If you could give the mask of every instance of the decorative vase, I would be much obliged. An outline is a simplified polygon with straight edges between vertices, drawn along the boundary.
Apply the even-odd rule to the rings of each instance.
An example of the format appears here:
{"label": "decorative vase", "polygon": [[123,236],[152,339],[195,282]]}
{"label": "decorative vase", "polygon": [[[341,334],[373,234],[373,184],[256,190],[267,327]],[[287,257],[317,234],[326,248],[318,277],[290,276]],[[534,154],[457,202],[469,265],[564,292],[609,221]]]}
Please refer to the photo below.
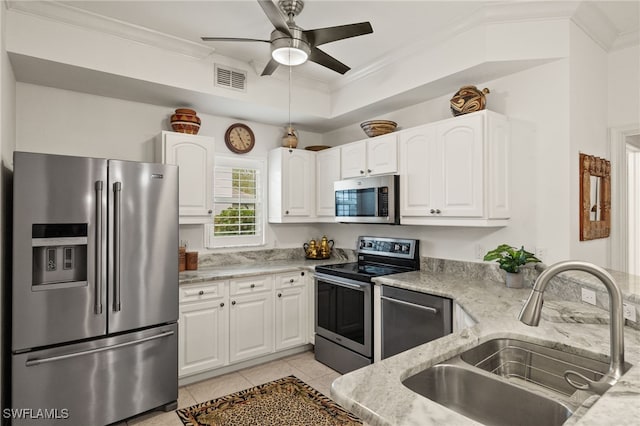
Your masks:
{"label": "decorative vase", "polygon": [[197,114],[195,110],[185,108],[175,109],[175,113],[171,116],[170,121],[172,129],[176,132],[191,134],[197,134],[200,128],[201,120],[196,114]]}
{"label": "decorative vase", "polygon": [[470,85],[461,87],[458,92],[456,92],[450,101],[451,113],[456,116],[485,109],[486,103],[485,94],[491,93],[487,87],[481,91],[474,86]]}
{"label": "decorative vase", "polygon": [[296,148],[298,143],[298,138],[296,134],[296,130],[291,126],[286,127],[286,133],[282,140],[282,146],[285,147],[292,148]]}
{"label": "decorative vase", "polygon": [[515,288],[517,289],[524,288],[524,273],[513,273],[507,272],[506,275],[506,286],[509,288]]}

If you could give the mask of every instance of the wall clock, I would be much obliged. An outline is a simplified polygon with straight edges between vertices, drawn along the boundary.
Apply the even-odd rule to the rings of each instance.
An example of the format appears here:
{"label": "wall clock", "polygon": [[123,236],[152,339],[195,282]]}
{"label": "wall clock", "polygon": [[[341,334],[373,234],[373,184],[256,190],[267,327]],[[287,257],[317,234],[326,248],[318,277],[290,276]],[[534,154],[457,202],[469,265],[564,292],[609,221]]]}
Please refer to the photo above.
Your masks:
{"label": "wall clock", "polygon": [[225,144],[232,152],[240,154],[247,153],[252,150],[255,144],[255,137],[253,132],[247,125],[240,123],[234,123],[226,130],[225,137]]}

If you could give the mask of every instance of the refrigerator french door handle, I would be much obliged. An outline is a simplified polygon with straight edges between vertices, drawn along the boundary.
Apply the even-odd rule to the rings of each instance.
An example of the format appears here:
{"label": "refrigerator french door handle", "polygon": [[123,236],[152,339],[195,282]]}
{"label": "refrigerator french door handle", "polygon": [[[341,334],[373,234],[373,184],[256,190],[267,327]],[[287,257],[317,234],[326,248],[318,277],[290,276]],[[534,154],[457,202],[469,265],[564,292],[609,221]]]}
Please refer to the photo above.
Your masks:
{"label": "refrigerator french door handle", "polygon": [[25,366],[29,367],[51,362],[53,362],[77,357],[89,355],[105,351],[126,347],[161,338],[170,336],[174,334],[174,331],[168,331],[159,334],[132,341],[117,344],[83,351],[64,354],[47,358],[35,359],[30,359],[25,362]]}
{"label": "refrigerator french door handle", "polygon": [[95,236],[96,240],[95,247],[95,293],[96,291],[95,300],[94,311],[96,315],[100,315],[102,312],[102,269],[103,265],[102,252],[102,242],[103,238],[102,231],[103,227],[102,204],[103,181],[95,181],[96,203],[96,227]]}
{"label": "refrigerator french door handle", "polygon": [[113,238],[114,248],[114,260],[113,264],[114,284],[113,295],[114,293],[113,311],[117,312],[121,310],[120,289],[120,252],[121,230],[121,189],[122,185],[120,181],[113,184],[114,198],[114,234]]}

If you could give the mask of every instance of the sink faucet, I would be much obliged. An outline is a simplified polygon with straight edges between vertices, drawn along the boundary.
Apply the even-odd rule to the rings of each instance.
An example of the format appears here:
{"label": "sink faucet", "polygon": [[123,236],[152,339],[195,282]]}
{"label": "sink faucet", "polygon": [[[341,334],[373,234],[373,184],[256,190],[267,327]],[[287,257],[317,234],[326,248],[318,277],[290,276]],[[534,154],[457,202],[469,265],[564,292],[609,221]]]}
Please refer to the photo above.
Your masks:
{"label": "sink faucet", "polygon": [[[596,381],[590,379],[577,372],[569,370],[564,373],[565,378],[572,386],[582,390],[590,390],[601,395],[618,381],[624,372],[624,323],[621,291],[611,275],[601,267],[582,261],[562,261],[547,267],[540,275],[536,281],[529,297],[522,309],[518,319],[529,326],[538,326],[543,302],[543,294],[550,280],[559,273],[571,270],[587,272],[596,277],[604,284],[608,292],[610,300],[610,363],[608,371],[600,380]],[[577,382],[570,378],[574,375],[580,377],[586,384]]]}

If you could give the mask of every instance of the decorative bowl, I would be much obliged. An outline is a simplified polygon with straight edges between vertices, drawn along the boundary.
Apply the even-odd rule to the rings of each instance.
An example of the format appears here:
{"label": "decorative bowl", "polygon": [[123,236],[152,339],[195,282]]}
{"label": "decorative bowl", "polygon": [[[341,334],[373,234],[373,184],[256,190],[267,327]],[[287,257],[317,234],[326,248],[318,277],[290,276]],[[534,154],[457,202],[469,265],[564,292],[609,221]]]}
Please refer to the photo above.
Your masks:
{"label": "decorative bowl", "polygon": [[393,121],[387,120],[372,120],[361,123],[360,125],[363,130],[369,137],[373,137],[382,135],[390,133],[394,131],[397,127],[397,123]]}
{"label": "decorative bowl", "polygon": [[305,150],[316,151],[318,151],[330,148],[330,146],[324,145],[311,145],[313,146],[309,146],[305,147]]}
{"label": "decorative bowl", "polygon": [[199,132],[200,124],[191,122],[181,121],[172,121],[171,126],[174,131],[177,132],[196,135]]}

